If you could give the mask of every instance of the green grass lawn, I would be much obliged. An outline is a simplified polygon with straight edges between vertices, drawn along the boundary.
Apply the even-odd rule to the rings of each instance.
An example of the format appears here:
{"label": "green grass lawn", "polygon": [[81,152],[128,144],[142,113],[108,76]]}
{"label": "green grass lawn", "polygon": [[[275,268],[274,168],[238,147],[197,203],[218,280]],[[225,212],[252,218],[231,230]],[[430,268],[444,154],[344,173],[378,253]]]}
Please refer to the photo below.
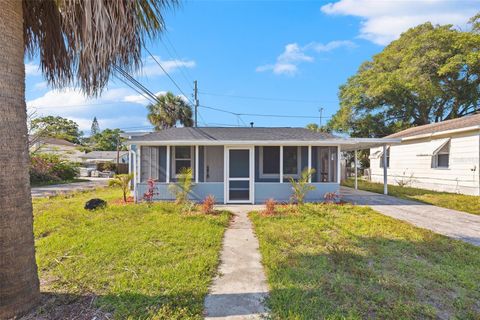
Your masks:
{"label": "green grass lawn", "polygon": [[[388,187],[389,195],[405,199],[418,201],[438,206],[480,215],[480,196],[474,196],[434,191],[409,187],[402,187],[394,185],[389,185]],[[358,186],[359,189],[383,194],[383,184],[370,182],[358,179]],[[342,183],[342,185],[354,188],[354,179],[349,179]]]}
{"label": "green grass lawn", "polygon": [[44,305],[35,312],[39,314],[62,314],[60,318],[68,318],[66,304],[72,305],[74,315],[85,313],[92,318],[94,312],[109,313],[116,319],[202,319],[203,301],[218,264],[223,234],[229,222],[229,214],[225,212],[216,215],[188,214],[180,213],[178,207],[171,203],[117,205],[110,205],[105,209],[90,212],[83,209],[84,204],[89,198],[98,197],[109,201],[120,199],[122,193],[116,189],[99,189],[95,191],[77,193],[72,196],[59,196],[48,199],[34,199],[34,226],[37,260],[41,282],[41,288],[44,293]]}
{"label": "green grass lawn", "polygon": [[274,319],[480,319],[480,248],[430,232],[382,215],[367,207],[358,207],[350,205],[306,205],[300,212],[266,217],[255,212],[251,215],[260,244],[261,253],[271,291],[268,303]]}

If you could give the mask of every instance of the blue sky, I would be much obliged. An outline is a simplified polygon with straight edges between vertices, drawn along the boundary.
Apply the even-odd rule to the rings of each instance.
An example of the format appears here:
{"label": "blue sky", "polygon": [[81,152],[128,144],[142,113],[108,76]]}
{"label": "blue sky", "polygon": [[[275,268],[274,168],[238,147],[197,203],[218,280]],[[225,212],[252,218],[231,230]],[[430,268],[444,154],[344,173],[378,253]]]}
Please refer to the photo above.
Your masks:
{"label": "blue sky", "polygon": [[[255,126],[303,126],[312,122],[319,123],[319,108],[323,108],[324,122],[338,109],[338,89],[358,68],[361,63],[369,59],[408,28],[426,21],[442,24],[449,23],[465,30],[468,19],[480,10],[480,0],[454,1],[435,0],[417,1],[342,0],[338,1],[186,1],[177,9],[166,14],[167,34],[162,38],[149,43],[148,48],[175,80],[182,92],[167,78],[146,51],[143,68],[135,77],[155,94],[170,91],[179,95],[183,93],[191,99],[193,80],[198,80],[200,107],[199,125],[244,125],[254,121]],[[57,91],[48,87],[39,71],[36,61],[26,60],[27,84],[26,99],[29,110],[35,110],[36,115],[59,115],[76,121],[87,135],[94,115],[98,118],[101,128],[121,128],[127,131],[148,130],[150,126],[146,118],[146,100],[117,80],[112,81],[99,99],[89,99],[73,88]],[[278,115],[282,117],[245,115],[237,116],[204,107],[221,109],[242,114]]]}

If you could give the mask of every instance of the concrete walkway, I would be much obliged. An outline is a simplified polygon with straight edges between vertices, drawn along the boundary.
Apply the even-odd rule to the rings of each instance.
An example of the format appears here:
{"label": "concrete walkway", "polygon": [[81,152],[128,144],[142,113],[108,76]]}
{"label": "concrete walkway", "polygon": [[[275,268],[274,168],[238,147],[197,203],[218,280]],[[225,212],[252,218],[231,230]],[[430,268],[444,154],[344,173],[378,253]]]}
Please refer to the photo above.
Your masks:
{"label": "concrete walkway", "polygon": [[394,197],[345,187],[341,187],[341,193],[345,201],[360,205],[366,205],[383,214],[394,218],[406,221],[416,226],[430,230],[434,232],[467,242],[475,245],[480,246],[480,216],[459,211],[430,205],[414,201],[406,200]]}
{"label": "concrete walkway", "polygon": [[268,289],[259,251],[259,243],[253,232],[252,225],[246,214],[253,210],[259,210],[264,206],[239,205],[219,206],[218,209],[224,209],[233,212],[235,216],[229,228],[225,233],[221,255],[221,263],[219,269],[219,276],[215,279],[205,300],[205,313],[206,319],[259,319],[266,315],[267,311],[263,303],[268,293]]}
{"label": "concrete walkway", "polygon": [[31,190],[32,197],[42,197],[53,196],[60,193],[66,193],[84,190],[94,189],[98,187],[102,187],[107,185],[109,179],[103,178],[81,178],[90,180],[86,182],[78,182],[63,184],[42,186],[40,187],[32,187]]}

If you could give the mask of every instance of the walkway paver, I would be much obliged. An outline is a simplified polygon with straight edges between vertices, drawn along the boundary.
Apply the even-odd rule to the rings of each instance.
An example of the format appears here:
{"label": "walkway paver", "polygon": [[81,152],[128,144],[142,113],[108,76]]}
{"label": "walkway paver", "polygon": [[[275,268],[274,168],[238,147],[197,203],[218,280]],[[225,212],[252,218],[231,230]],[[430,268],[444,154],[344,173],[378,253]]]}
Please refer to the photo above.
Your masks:
{"label": "walkway paver", "polygon": [[31,190],[32,197],[42,197],[53,196],[62,193],[66,193],[84,190],[94,189],[100,187],[106,186],[109,179],[101,178],[88,178],[89,181],[83,182],[78,182],[63,184],[53,185],[49,185],[37,187],[32,187]]}
{"label": "walkway paver", "polygon": [[373,209],[385,215],[408,222],[419,227],[431,230],[431,231],[480,246],[480,216],[475,215],[455,210],[435,206],[414,201],[402,199],[394,197],[345,187],[341,187],[341,193],[345,201],[360,205],[367,205]]}
{"label": "walkway paver", "polygon": [[206,319],[260,319],[268,313],[263,303],[268,294],[268,288],[264,271],[262,266],[258,240],[254,234],[251,222],[248,218],[247,213],[253,210],[258,210],[261,206],[240,205],[236,206],[221,206],[217,208],[232,211],[235,216],[229,228],[225,232],[218,277],[216,277],[205,300],[205,313]]}

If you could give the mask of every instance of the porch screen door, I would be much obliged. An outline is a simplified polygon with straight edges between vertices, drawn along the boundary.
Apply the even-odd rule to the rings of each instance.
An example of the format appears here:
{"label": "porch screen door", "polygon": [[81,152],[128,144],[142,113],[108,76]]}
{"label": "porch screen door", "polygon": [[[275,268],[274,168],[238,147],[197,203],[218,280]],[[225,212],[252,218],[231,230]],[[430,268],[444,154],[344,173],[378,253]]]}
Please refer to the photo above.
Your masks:
{"label": "porch screen door", "polygon": [[227,197],[227,201],[233,203],[233,202],[240,203],[250,203],[252,199],[251,198],[252,178],[251,180],[252,172],[252,150],[248,148],[232,148],[228,150],[228,156]]}

